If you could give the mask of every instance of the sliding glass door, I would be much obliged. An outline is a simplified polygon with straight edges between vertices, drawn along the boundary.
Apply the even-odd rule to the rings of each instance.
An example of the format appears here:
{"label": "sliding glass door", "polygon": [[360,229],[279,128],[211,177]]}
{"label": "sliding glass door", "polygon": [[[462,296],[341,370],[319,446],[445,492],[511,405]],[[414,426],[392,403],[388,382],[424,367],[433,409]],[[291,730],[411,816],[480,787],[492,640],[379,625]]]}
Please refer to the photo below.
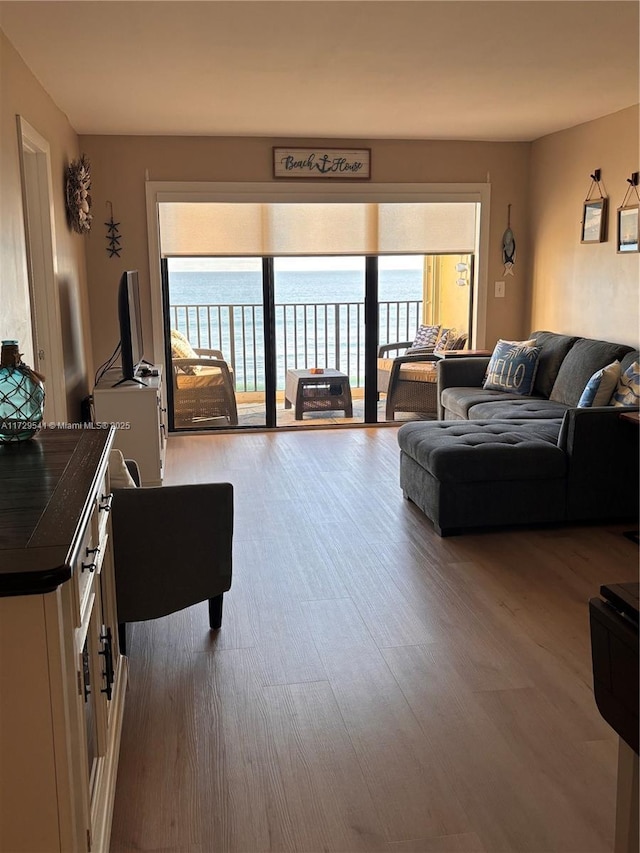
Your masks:
{"label": "sliding glass door", "polygon": [[[469,334],[472,305],[472,255],[397,255],[377,257],[177,258],[163,260],[165,323],[170,428],[177,431],[262,427],[367,423],[435,416],[435,411],[418,403],[412,412],[406,401],[389,406],[389,379],[394,356],[401,355],[421,324],[455,329],[457,334]],[[434,362],[426,366],[403,367],[403,380],[436,379]],[[404,388],[412,393],[419,390],[411,385]]]}
{"label": "sliding glass door", "polygon": [[328,425],[332,423],[359,422],[364,421],[365,353],[365,257],[312,257],[273,258],[276,366],[277,370],[277,425],[288,426],[309,423]]}
{"label": "sliding glass door", "polygon": [[267,425],[265,341],[262,258],[171,258],[164,261],[165,339],[167,343],[167,374],[170,379],[169,398],[170,430],[196,430]]}

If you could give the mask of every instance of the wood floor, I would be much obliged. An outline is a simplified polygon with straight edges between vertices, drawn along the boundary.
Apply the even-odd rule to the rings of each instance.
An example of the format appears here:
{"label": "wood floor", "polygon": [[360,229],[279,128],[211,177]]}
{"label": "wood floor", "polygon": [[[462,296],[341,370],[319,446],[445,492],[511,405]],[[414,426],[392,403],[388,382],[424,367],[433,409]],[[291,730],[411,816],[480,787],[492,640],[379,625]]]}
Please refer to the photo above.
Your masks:
{"label": "wood floor", "polygon": [[166,484],[227,480],[235,486],[234,580],[225,600],[222,630],[208,632],[206,603],[161,620],[134,625],[130,638],[130,671],[110,853],[157,850],[166,853],[261,853],[265,851],[419,853],[548,853],[609,853],[613,844],[616,736],[596,711],[591,685],[588,603],[603,583],[637,580],[638,547],[620,534],[627,526],[582,527],[490,532],[439,539],[422,513],[400,496],[396,427],[181,437],[169,440]]}

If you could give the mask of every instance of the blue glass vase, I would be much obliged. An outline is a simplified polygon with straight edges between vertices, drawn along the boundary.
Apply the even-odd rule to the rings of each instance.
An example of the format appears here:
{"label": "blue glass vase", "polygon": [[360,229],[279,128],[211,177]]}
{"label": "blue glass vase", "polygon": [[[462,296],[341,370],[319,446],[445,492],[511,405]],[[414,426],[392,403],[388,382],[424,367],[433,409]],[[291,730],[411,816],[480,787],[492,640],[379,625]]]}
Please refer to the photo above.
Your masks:
{"label": "blue glass vase", "polygon": [[0,356],[0,444],[31,439],[38,431],[42,425],[45,392],[44,392],[43,377],[23,363],[18,348],[18,342],[14,340],[2,341],[2,348]]}

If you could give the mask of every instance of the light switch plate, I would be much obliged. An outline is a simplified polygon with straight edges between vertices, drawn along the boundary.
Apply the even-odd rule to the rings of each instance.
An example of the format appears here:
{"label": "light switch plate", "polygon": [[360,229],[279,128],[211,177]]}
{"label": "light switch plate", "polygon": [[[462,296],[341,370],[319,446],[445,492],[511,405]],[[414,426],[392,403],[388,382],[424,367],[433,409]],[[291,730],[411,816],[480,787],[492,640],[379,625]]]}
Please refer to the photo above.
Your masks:
{"label": "light switch plate", "polygon": [[505,281],[495,281],[495,298],[505,298]]}

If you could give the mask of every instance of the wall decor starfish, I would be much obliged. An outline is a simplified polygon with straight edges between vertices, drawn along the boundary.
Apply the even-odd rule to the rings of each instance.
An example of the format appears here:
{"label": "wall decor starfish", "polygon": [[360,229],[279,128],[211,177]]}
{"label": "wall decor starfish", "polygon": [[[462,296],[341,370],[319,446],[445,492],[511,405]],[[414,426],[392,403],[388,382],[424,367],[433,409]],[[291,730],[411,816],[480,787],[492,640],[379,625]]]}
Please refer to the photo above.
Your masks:
{"label": "wall decor starfish", "polygon": [[122,251],[122,247],[120,244],[121,236],[119,232],[119,222],[115,222],[113,216],[113,209],[112,202],[108,201],[106,203],[110,208],[110,220],[104,223],[107,228],[107,232],[106,239],[110,242],[106,250],[110,258],[111,257],[120,257],[120,252]]}

